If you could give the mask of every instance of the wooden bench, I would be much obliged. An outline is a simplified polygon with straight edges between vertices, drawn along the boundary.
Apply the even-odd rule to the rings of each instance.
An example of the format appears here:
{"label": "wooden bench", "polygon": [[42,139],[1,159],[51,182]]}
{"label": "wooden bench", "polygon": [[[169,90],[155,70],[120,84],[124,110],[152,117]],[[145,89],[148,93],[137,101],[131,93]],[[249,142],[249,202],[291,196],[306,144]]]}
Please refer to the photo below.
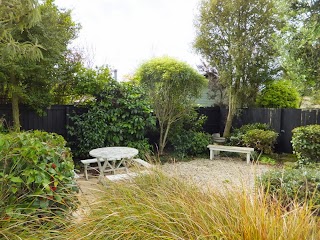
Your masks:
{"label": "wooden bench", "polygon": [[207,147],[209,148],[210,152],[210,159],[211,161],[214,157],[214,151],[221,151],[232,152],[243,153],[247,154],[246,158],[248,165],[250,162],[250,158],[251,152],[254,152],[254,148],[244,147],[227,146],[221,145],[208,145]]}

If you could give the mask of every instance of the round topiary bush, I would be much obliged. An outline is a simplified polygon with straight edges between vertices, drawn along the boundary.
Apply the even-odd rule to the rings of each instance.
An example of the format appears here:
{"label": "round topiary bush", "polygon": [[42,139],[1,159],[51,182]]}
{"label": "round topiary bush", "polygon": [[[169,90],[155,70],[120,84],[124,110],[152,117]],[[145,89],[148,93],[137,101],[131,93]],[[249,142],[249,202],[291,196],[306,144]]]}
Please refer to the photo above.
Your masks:
{"label": "round topiary bush", "polygon": [[259,107],[274,108],[298,108],[300,103],[300,96],[298,92],[290,82],[283,80],[281,81],[276,81],[266,86],[257,98],[256,102]]}
{"label": "round topiary bush", "polygon": [[65,146],[66,142],[63,137],[57,134],[38,131],[33,132],[9,133],[0,135],[0,217],[9,218],[17,217],[25,215],[34,215],[44,217],[59,215],[63,215],[77,207],[77,198],[76,194],[78,189],[74,181],[74,166],[71,154],[70,149]]}
{"label": "round topiary bush", "polygon": [[273,152],[273,148],[276,142],[278,135],[277,133],[271,130],[251,129],[253,130],[250,130],[244,135],[243,140],[246,146],[251,147],[252,147],[256,150],[264,153],[269,154]]}
{"label": "round topiary bush", "polygon": [[292,145],[294,152],[297,156],[299,160],[301,163],[316,162],[320,162],[320,125],[307,125],[309,126],[304,126],[298,127],[292,130],[293,135],[292,138]]}

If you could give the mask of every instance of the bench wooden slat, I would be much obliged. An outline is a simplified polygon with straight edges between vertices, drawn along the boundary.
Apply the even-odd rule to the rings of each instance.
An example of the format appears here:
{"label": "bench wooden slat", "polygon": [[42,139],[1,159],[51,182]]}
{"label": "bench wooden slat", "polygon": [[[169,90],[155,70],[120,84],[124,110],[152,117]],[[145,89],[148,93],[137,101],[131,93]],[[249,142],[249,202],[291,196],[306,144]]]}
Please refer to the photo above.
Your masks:
{"label": "bench wooden slat", "polygon": [[211,161],[214,157],[214,151],[224,151],[231,152],[246,153],[247,155],[247,161],[248,165],[250,162],[250,158],[251,152],[254,152],[254,148],[244,147],[229,146],[219,145],[208,145],[207,147],[209,148],[210,152],[210,159]]}
{"label": "bench wooden slat", "polygon": [[207,146],[209,149],[212,148],[215,150],[226,150],[241,151],[247,151],[251,152],[254,151],[254,148],[244,147],[233,146],[217,145],[209,145]]}
{"label": "bench wooden slat", "polygon": [[[91,159],[79,160],[84,164],[86,164],[97,163],[97,159],[95,158]],[[101,159],[100,162],[104,161],[104,159]]]}

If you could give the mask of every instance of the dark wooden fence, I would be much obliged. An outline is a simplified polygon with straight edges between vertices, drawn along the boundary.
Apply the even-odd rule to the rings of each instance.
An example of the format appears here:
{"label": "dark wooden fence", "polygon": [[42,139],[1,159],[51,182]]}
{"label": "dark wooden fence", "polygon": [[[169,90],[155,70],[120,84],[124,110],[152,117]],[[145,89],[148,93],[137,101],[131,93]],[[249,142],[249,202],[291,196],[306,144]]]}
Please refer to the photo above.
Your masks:
{"label": "dark wooden fence", "polygon": [[[36,130],[34,129],[43,130],[49,132],[57,133],[61,135],[65,138],[68,139],[67,131],[67,127],[70,123],[69,115],[75,108],[74,106],[62,105],[54,105],[49,108],[41,115],[37,114],[36,112],[29,108],[25,106],[20,106],[20,122],[22,130]],[[0,105],[0,118],[5,118],[7,126],[12,126],[12,114],[10,105]]]}
{"label": "dark wooden fence", "polygon": [[[291,140],[292,136],[292,131],[295,127],[313,124],[320,124],[320,109],[307,110],[295,109],[276,109],[254,108],[249,108],[247,109],[240,109],[233,123],[233,127],[236,128],[245,124],[258,122],[270,124],[275,131],[279,133],[278,143],[276,147],[276,151],[290,153],[292,152]],[[20,107],[20,117],[22,129],[27,130],[38,129],[57,133],[63,136],[68,140],[67,127],[71,122],[68,115],[74,111],[79,112],[79,111],[76,107],[69,105],[53,105],[45,111],[43,116],[39,116],[38,114],[27,107],[23,106]],[[211,133],[223,133],[227,111],[226,109],[221,109],[218,107],[210,107],[208,108],[200,108],[198,112],[207,116],[208,118],[204,126],[204,131]],[[12,120],[11,105],[0,105],[0,117],[5,118],[8,125],[12,125]],[[83,108],[80,112],[83,112]]]}
{"label": "dark wooden fence", "polygon": [[320,124],[320,109],[312,109],[308,110],[304,109],[275,109],[255,108],[239,109],[239,113],[235,119],[233,125],[235,127],[239,127],[245,124],[258,122],[261,123],[266,123],[270,125],[279,135],[276,147],[276,150],[279,152],[291,153],[292,151],[291,138],[292,140],[292,130],[299,126],[304,126],[312,124]]}

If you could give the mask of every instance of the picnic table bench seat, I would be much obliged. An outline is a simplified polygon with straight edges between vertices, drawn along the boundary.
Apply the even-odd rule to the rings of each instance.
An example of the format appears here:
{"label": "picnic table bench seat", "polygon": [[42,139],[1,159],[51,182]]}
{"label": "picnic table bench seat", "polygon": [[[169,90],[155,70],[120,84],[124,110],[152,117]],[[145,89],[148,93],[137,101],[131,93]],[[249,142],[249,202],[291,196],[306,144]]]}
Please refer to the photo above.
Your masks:
{"label": "picnic table bench seat", "polygon": [[254,148],[246,147],[227,146],[224,145],[208,145],[207,147],[209,148],[210,152],[210,160],[213,160],[214,156],[214,152],[217,151],[235,152],[240,153],[244,153],[246,154],[246,158],[248,165],[250,162],[250,156],[253,151],[254,153]]}
{"label": "picnic table bench seat", "polygon": [[[81,163],[84,164],[84,174],[87,181],[88,179],[88,170],[92,169],[93,170],[97,171],[99,174],[99,167],[97,166],[92,166],[89,164],[98,163],[98,159],[97,158],[93,158],[91,159],[87,159],[81,160]],[[131,159],[135,162],[146,168],[152,168],[152,165],[145,161],[141,159],[137,158],[133,159]],[[116,170],[114,169],[107,169],[103,172],[113,172]],[[101,158],[100,161],[100,162],[104,162],[105,160]],[[122,169],[121,167],[120,169]]]}

